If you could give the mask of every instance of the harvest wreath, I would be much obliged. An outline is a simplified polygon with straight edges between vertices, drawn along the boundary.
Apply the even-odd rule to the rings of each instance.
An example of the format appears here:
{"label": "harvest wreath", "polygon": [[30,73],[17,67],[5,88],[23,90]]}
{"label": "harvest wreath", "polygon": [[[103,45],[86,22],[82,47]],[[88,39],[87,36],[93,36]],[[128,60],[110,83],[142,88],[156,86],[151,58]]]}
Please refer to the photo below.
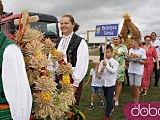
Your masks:
{"label": "harvest wreath", "polygon": [[[82,120],[86,118],[85,117],[81,111],[75,106],[74,107],[75,99],[74,94],[73,87],[70,81],[70,74],[72,74],[72,67],[70,63],[68,63],[64,62],[63,57],[64,59],[64,55],[63,53],[56,50],[55,45],[50,39],[44,38],[43,33],[34,28],[30,28],[29,23],[38,21],[38,16],[33,16],[29,17],[28,12],[27,10],[23,10],[22,13],[22,18],[14,21],[15,25],[19,25],[19,29],[16,31],[14,40],[21,48],[23,53],[26,66],[26,69],[33,96],[33,100],[32,119],[36,119],[41,120],[39,119],[64,120],[77,120],[81,117]],[[54,71],[51,71],[46,68],[49,66],[53,66],[56,62],[59,63],[59,66],[57,71],[56,71],[58,75],[62,75],[62,78],[59,83],[61,87],[57,87],[58,84],[53,80],[52,75]],[[50,59],[47,58],[47,54],[48,54],[52,55]]]}

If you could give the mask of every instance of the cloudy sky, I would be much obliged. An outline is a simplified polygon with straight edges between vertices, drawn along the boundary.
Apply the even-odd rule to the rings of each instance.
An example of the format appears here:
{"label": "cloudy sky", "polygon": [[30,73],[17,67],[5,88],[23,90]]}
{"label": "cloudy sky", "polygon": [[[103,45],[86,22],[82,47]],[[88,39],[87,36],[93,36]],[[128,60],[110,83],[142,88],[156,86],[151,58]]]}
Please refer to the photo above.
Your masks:
{"label": "cloudy sky", "polygon": [[160,0],[2,0],[4,7],[4,11],[9,12],[20,13],[22,9],[28,8],[27,9],[31,12],[37,12],[50,14],[54,15],[60,20],[61,16],[65,14],[70,14],[74,16],[75,20],[79,25],[80,23],[80,28],[78,32],[78,34],[86,38],[87,34],[87,30],[94,30],[96,25],[107,24],[119,23],[120,24],[120,28],[119,29],[121,30],[123,22],[123,20],[122,15],[125,13],[129,13],[131,16],[132,22],[140,29],[142,36],[149,34],[153,31],[157,32],[157,33],[160,39]]}

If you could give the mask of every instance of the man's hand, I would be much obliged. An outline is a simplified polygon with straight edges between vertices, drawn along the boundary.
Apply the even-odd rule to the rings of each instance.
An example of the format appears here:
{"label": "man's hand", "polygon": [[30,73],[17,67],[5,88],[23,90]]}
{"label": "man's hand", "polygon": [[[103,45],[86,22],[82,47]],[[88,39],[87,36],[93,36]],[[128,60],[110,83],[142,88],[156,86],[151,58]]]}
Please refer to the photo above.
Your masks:
{"label": "man's hand", "polygon": [[158,64],[157,66],[157,70],[159,70],[160,69]]}
{"label": "man's hand", "polygon": [[77,89],[77,88],[78,87],[74,86],[73,85],[74,93],[76,93]]}
{"label": "man's hand", "polygon": [[88,84],[88,82],[86,82],[85,86],[89,85]]}

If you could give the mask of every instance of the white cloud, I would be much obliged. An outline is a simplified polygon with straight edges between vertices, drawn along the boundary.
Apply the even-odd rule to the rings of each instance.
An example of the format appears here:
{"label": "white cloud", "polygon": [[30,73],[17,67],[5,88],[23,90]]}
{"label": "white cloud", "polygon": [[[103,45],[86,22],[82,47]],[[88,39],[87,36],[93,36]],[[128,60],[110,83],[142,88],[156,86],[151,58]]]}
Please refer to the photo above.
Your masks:
{"label": "white cloud", "polygon": [[159,5],[160,1],[158,0],[105,0],[2,0],[4,7],[5,11],[9,12],[20,13],[22,9],[26,8],[30,11],[35,12],[39,12],[51,14],[55,15],[58,19],[64,14],[69,14],[73,15],[77,23],[80,24],[80,28],[78,32],[81,35],[86,38],[87,30],[94,29],[97,24],[114,23],[118,23],[122,24],[123,23],[123,19],[121,15],[125,13],[129,13],[131,16],[132,22],[140,29],[142,36],[149,34],[153,31],[157,32],[158,36],[160,36],[160,18],[159,13],[160,9]]}

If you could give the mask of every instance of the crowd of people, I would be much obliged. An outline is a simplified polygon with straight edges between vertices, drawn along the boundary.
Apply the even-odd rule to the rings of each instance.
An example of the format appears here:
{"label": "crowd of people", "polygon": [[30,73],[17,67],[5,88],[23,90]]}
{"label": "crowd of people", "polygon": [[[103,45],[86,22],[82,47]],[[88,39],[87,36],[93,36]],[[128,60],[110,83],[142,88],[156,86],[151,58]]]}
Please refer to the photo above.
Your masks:
{"label": "crowd of people", "polygon": [[[88,79],[85,85],[88,85],[91,81],[91,102],[89,108],[90,110],[94,109],[94,98],[97,92],[100,100],[99,106],[101,107],[106,106],[104,120],[109,120],[110,116],[114,110],[114,106],[118,107],[120,103],[120,95],[122,91],[123,83],[126,75],[128,85],[130,85],[131,90],[133,97],[134,107],[137,107],[139,100],[141,94],[146,96],[150,87],[151,75],[154,70],[155,74],[155,82],[154,86],[158,87],[159,78],[160,50],[160,41],[156,39],[156,33],[152,32],[151,34],[144,37],[145,44],[143,46],[141,43],[141,39],[137,36],[132,36],[130,39],[130,50],[122,43],[124,43],[123,39],[121,35],[113,38],[112,44],[106,45],[100,44],[99,48],[100,54],[100,60],[93,60],[93,67],[90,71]],[[30,88],[25,68],[24,58],[18,45],[11,40],[5,37],[5,35],[0,31],[0,59],[1,57],[0,64],[1,75],[0,78],[0,119],[27,120],[29,119],[31,111],[32,105],[32,97]],[[83,79],[85,76],[88,69],[89,59],[88,45],[84,39],[75,33],[78,30],[79,26],[71,15],[63,15],[60,20],[60,28],[62,32],[62,36],[56,40],[56,48],[65,54],[64,61],[72,63],[73,73],[71,77],[73,80],[73,85],[76,101],[75,105],[78,105],[81,97],[83,83]],[[127,61],[124,59],[132,54],[140,55],[140,59],[133,61],[134,60]],[[3,13],[3,6],[0,0],[0,20]],[[113,100],[115,101],[113,105]]]}
{"label": "crowd of people", "polygon": [[[0,81],[0,119],[3,120],[29,120],[30,118],[32,106],[32,102],[33,100],[29,83],[26,71],[23,55],[19,46],[12,40],[8,38],[1,32],[0,33],[0,68],[1,72]],[[75,101],[76,99],[75,105],[79,105],[79,101],[81,96],[83,83],[83,79],[85,76],[88,69],[89,57],[88,46],[86,42],[83,38],[79,36],[75,33],[79,28],[79,26],[75,21],[72,15],[63,15],[60,20],[60,28],[62,32],[62,37],[58,38],[56,41],[56,49],[59,51],[63,52],[65,56],[64,61],[66,62],[70,62],[72,66],[73,70],[73,74],[71,75],[71,79],[73,79],[73,88],[75,95]],[[3,6],[1,0],[0,1],[0,21],[3,13]]]}
{"label": "crowd of people", "polygon": [[[103,60],[100,52],[100,61],[99,70],[98,75],[99,80],[101,77],[101,83],[106,101],[106,113],[104,119],[104,120],[108,120],[110,115],[113,111],[114,110],[112,101],[113,100],[115,101],[114,106],[118,107],[120,103],[120,101],[119,97],[121,93],[123,85],[121,84],[123,83],[125,78],[127,79],[127,85],[130,86],[133,97],[133,106],[136,107],[138,106],[139,102],[140,95],[147,95],[147,91],[149,90],[151,83],[151,76],[154,70],[155,74],[155,82],[153,86],[158,87],[159,76],[159,72],[160,50],[160,41],[155,39],[157,35],[153,31],[150,35],[146,35],[144,38],[145,44],[142,45],[141,40],[141,38],[137,36],[132,36],[130,39],[130,47],[128,50],[127,47],[122,43],[124,43],[123,39],[120,34],[118,37],[113,37],[111,45],[106,45],[104,48],[104,56]],[[138,55],[138,59],[125,59],[128,58],[134,58],[133,55]],[[108,57],[109,52],[108,51],[109,46],[110,48],[111,46],[110,51],[112,53],[110,57]],[[116,60],[117,64],[113,61],[111,60]],[[99,51],[102,51],[100,47],[99,47]],[[110,74],[112,74],[112,77],[110,77]],[[94,76],[94,79],[96,79],[96,76]],[[102,46],[102,44],[99,45]],[[93,84],[92,87],[94,87]],[[112,85],[110,84],[113,83]]]}

